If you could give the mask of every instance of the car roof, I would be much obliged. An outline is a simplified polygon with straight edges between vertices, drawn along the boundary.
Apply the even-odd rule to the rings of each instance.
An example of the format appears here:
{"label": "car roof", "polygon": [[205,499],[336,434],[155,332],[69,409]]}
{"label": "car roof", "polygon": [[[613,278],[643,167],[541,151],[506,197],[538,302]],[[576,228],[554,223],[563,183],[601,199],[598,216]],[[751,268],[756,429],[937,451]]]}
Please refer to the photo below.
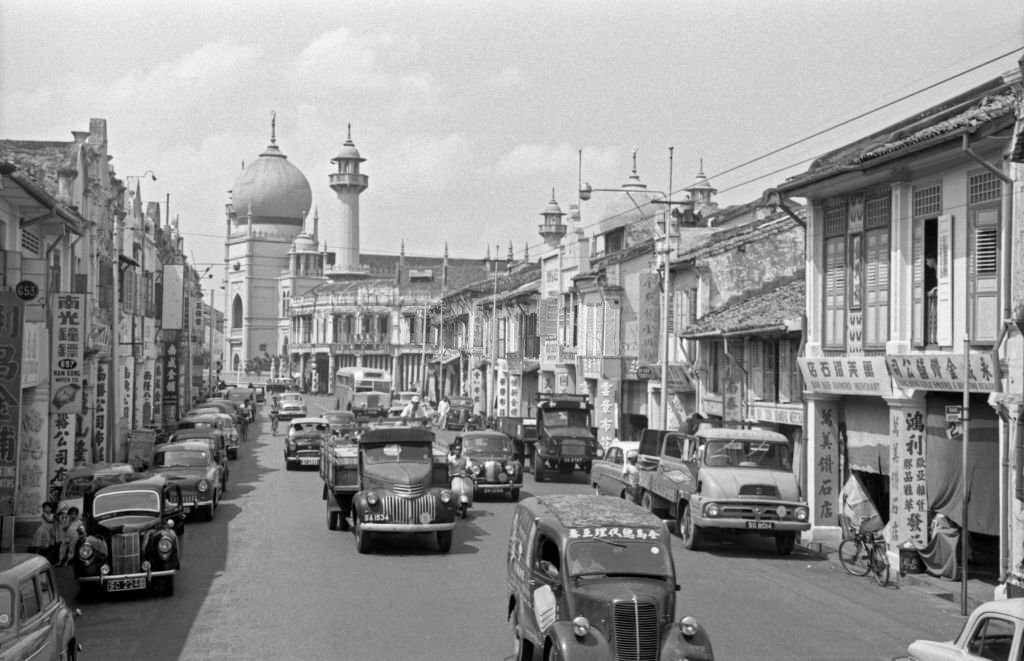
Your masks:
{"label": "car roof", "polygon": [[123,473],[135,473],[135,468],[131,463],[118,462],[114,463],[88,464],[75,466],[66,472],[66,478],[76,477],[84,475],[92,476],[99,475]]}
{"label": "car roof", "polygon": [[198,440],[182,440],[160,445],[155,452],[164,452],[170,450],[177,450],[200,451],[209,452],[210,448],[207,442]]}
{"label": "car roof", "polygon": [[418,441],[431,443],[435,440],[435,436],[433,432],[424,428],[408,427],[381,427],[367,430],[363,433],[358,440],[358,444],[390,442],[413,442]]}
{"label": "car roof", "polygon": [[49,565],[49,563],[44,556],[33,553],[0,553],[0,573],[7,573],[9,572],[18,578],[34,573]]}
{"label": "car roof", "polygon": [[289,421],[289,425],[300,424],[329,424],[329,421],[325,418],[318,416],[310,416],[306,417],[302,417],[294,418]]}
{"label": "car roof", "polygon": [[212,420],[219,420],[221,413],[204,413],[206,414],[193,415],[187,416],[179,419],[175,424],[179,424],[183,422],[208,422]]}
{"label": "car roof", "polygon": [[780,433],[761,429],[744,429],[717,427],[707,427],[700,429],[697,435],[707,440],[729,439],[736,440],[753,440],[789,443],[787,437]]}
{"label": "car roof", "polygon": [[146,473],[141,475],[137,479],[105,485],[94,493],[97,494],[145,489],[160,491],[167,484],[167,480],[163,476]]}
{"label": "car roof", "polygon": [[1024,597],[1019,597],[1007,599],[988,601],[978,606],[974,612],[981,613],[1003,615],[1020,619],[1024,619]]}
{"label": "car roof", "polygon": [[459,436],[463,438],[499,438],[507,440],[511,440],[509,436],[501,432],[493,430],[470,430],[459,433]]}
{"label": "car roof", "polygon": [[538,510],[543,517],[544,509],[560,525],[567,528],[606,526],[640,526],[660,528],[664,526],[663,520],[639,506],[620,498],[608,496],[557,494],[559,495],[534,496],[521,501],[525,507]]}

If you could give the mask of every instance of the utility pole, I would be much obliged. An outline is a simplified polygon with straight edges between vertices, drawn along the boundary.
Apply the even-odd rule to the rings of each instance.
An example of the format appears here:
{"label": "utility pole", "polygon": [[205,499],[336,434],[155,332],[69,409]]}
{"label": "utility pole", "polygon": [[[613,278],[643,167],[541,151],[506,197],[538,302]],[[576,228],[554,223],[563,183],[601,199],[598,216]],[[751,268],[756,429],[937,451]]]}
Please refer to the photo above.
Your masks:
{"label": "utility pole", "polygon": [[498,274],[497,261],[492,264],[493,270],[493,286],[491,306],[492,314],[491,332],[490,363],[488,373],[488,378],[487,395],[488,397],[486,409],[488,418],[493,418],[495,402],[495,388],[497,364],[497,325],[498,321],[497,314],[497,278]]}

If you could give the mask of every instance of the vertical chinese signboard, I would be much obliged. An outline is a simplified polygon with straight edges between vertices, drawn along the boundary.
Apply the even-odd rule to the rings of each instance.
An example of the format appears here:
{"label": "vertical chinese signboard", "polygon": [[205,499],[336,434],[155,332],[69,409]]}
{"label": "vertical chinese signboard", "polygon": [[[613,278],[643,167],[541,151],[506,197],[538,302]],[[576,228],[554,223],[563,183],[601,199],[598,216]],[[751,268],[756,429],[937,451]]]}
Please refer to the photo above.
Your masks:
{"label": "vertical chinese signboard", "polygon": [[658,364],[660,355],[660,283],[660,277],[656,274],[643,274],[640,281],[640,295],[642,303],[638,308],[637,316],[638,320],[638,356],[640,364]]}
{"label": "vertical chinese signboard", "polygon": [[893,441],[890,460],[890,510],[889,527],[890,541],[894,544],[901,544],[910,540],[920,549],[927,545],[927,487],[925,411],[920,408],[901,408],[891,412],[890,428]]}
{"label": "vertical chinese signboard", "polygon": [[595,407],[595,414],[598,438],[600,444],[605,447],[614,440],[618,432],[618,408],[616,384],[614,380],[601,378],[599,382],[597,401]]}
{"label": "vertical chinese signboard", "polygon": [[94,462],[105,462],[107,458],[107,444],[108,436],[107,429],[109,422],[109,389],[110,385],[109,374],[110,363],[98,362],[95,381],[95,402],[94,425],[92,447],[92,454]]}
{"label": "vertical chinese signboard", "polygon": [[180,363],[178,352],[178,345],[176,339],[166,343],[164,348],[163,355],[164,362],[163,367],[163,411],[165,420],[174,420],[178,419],[179,407],[178,391]]}
{"label": "vertical chinese signboard", "polygon": [[50,296],[52,315],[52,350],[50,388],[51,396],[48,456],[50,460],[47,473],[50,488],[59,488],[73,462],[79,417],[83,411],[85,294],[57,293]]}
{"label": "vertical chinese signboard", "polygon": [[21,401],[21,372],[24,304],[13,292],[0,292],[0,516],[12,516],[15,512],[15,497]]}
{"label": "vertical chinese signboard", "polygon": [[813,523],[817,526],[838,526],[838,514],[837,499],[840,492],[839,479],[838,452],[839,448],[835,401],[822,402],[817,408],[817,435],[814,439],[815,448],[814,483],[814,499],[815,507]]}

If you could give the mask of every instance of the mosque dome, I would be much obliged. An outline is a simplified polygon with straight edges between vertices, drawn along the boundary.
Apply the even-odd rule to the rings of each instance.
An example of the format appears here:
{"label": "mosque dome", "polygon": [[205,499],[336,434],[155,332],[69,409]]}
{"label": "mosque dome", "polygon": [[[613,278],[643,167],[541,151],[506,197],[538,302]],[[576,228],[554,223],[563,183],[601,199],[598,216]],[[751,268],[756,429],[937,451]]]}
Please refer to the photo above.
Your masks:
{"label": "mosque dome", "polygon": [[291,251],[293,253],[314,253],[318,251],[317,243],[311,234],[303,230],[295,239],[292,244]]}
{"label": "mosque dome", "polygon": [[627,233],[640,239],[644,236],[653,235],[654,229],[654,220],[663,210],[657,205],[650,203],[652,199],[658,198],[661,194],[653,194],[639,178],[634,168],[629,180],[620,187],[625,190],[612,195],[605,207],[599,222],[599,233],[606,233],[622,227],[627,227]]}
{"label": "mosque dome", "polygon": [[250,208],[253,224],[292,225],[301,228],[305,216],[312,206],[312,194],[309,182],[299,169],[289,162],[272,139],[266,150],[244,168],[236,180],[232,189],[232,201],[238,224],[246,224]]}

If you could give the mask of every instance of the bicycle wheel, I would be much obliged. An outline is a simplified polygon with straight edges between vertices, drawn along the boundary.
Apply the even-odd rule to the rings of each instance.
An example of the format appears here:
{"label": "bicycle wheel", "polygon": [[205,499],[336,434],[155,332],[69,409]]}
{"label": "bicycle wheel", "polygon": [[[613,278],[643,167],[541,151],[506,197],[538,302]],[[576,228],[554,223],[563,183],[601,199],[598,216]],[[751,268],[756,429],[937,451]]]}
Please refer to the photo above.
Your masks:
{"label": "bicycle wheel", "polygon": [[876,582],[881,586],[885,586],[889,583],[890,568],[887,556],[885,544],[884,543],[877,543],[872,546],[870,562],[873,576]]}
{"label": "bicycle wheel", "polygon": [[870,570],[868,558],[863,542],[860,538],[847,538],[842,541],[838,550],[838,554],[840,562],[846,571],[852,575],[857,576],[865,576]]}

